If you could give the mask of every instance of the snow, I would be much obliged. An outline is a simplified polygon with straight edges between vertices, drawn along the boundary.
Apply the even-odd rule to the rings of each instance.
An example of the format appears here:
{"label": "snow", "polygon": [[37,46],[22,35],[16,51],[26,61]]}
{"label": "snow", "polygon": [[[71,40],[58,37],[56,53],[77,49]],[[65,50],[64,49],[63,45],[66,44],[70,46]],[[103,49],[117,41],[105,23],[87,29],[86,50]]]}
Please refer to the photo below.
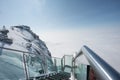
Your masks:
{"label": "snow", "polygon": [[[52,65],[51,58],[51,54],[48,50],[48,48],[47,48],[45,43],[41,40],[39,38],[36,34],[32,32],[33,31],[28,28],[30,27],[25,28],[27,27],[23,25],[17,27],[13,26],[10,28],[6,30],[10,31],[7,33],[7,38],[12,40],[13,41],[12,44],[9,44],[5,42],[0,41],[0,47],[1,47],[17,50],[26,52],[30,52],[31,53],[26,53],[14,51],[2,49],[0,49],[0,66],[1,64],[0,69],[0,79],[9,79],[16,80],[25,78],[25,72],[24,74],[25,65],[26,63],[27,65],[27,66],[29,74],[30,77],[34,77],[40,75],[38,71],[43,69],[45,71],[49,70],[49,65],[47,68],[47,64]],[[47,60],[49,60],[48,64],[47,61]],[[26,54],[25,55],[25,56],[22,55]],[[6,35],[6,34],[2,34],[5,35]],[[25,59],[25,63],[24,62]],[[35,64],[32,64],[33,63]]]}

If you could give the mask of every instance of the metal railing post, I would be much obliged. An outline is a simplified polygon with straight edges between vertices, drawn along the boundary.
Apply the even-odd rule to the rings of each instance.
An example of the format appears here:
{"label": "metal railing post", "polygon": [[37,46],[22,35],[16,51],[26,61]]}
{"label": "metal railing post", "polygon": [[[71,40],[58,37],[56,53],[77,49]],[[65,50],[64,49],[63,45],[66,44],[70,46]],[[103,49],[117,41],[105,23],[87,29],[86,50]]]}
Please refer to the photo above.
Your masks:
{"label": "metal railing post", "polygon": [[90,64],[90,66],[94,69],[96,76],[98,80],[120,80],[120,73],[119,73],[114,69],[106,62],[94,52],[86,46],[83,46],[79,53],[77,54],[73,60],[73,63],[77,58],[78,57],[82,54],[84,54]]}

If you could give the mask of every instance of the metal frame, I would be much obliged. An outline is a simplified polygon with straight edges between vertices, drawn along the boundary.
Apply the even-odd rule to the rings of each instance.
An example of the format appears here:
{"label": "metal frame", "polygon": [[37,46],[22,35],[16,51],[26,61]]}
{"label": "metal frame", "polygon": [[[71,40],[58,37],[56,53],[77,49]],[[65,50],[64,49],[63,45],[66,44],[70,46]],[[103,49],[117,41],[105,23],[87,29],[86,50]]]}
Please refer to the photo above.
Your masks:
{"label": "metal frame", "polygon": [[26,56],[25,58],[26,54],[24,53],[31,53],[29,52],[23,51],[10,48],[0,47],[2,49],[8,50],[11,51],[19,52],[24,55],[22,55],[23,59],[23,64],[24,72],[26,80],[28,80],[29,79],[27,67],[26,60]]}
{"label": "metal frame", "polygon": [[[26,58],[27,54],[35,54],[32,52],[24,51],[16,49],[9,48],[5,47],[0,47],[0,49],[4,49],[10,51],[21,52],[19,53],[23,54],[22,58],[23,56],[23,62],[24,72],[26,80],[30,79],[29,78],[28,70],[26,62]],[[41,63],[43,70],[44,68],[44,74],[47,73],[47,68],[48,66],[46,58],[45,60],[46,56],[44,56],[44,58],[45,62],[43,66]],[[38,57],[40,58],[39,55]],[[47,56],[47,58],[48,58],[48,57]]]}
{"label": "metal frame", "polygon": [[[87,59],[90,64],[90,65],[94,70],[96,74],[98,80],[120,80],[120,73],[119,73],[114,69],[106,62],[101,58],[94,52],[86,46],[83,46],[78,54],[74,57],[72,63],[73,61],[73,65],[75,61],[80,55],[81,57],[81,54],[84,54],[85,55]],[[2,49],[10,50],[14,51],[21,52],[24,54],[25,53],[31,53],[29,52],[18,50],[8,48],[0,47]],[[73,67],[75,66],[74,64]]]}
{"label": "metal frame", "polygon": [[94,52],[89,48],[87,46],[83,46],[79,53],[76,55],[72,62],[76,62],[75,61],[77,58],[78,57],[82,54],[84,54],[90,64],[90,66],[94,69],[96,76],[98,80],[120,80],[120,73],[119,73],[114,69],[106,62],[101,58]]}
{"label": "metal frame", "polygon": [[19,52],[26,53],[30,53],[33,54],[30,52],[19,50],[14,49],[10,48],[0,47],[2,49],[14,51]]}

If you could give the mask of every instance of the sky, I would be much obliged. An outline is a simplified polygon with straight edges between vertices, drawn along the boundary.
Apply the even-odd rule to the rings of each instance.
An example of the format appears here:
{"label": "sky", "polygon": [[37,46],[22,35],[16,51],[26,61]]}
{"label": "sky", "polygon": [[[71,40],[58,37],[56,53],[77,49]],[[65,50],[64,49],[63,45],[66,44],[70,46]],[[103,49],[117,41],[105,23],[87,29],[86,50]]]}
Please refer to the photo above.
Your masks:
{"label": "sky", "polygon": [[83,45],[86,45],[96,52],[96,53],[111,65],[117,70],[120,72],[120,68],[119,70],[120,64],[119,60],[120,52],[120,4],[120,0],[0,0],[0,24],[1,28],[4,24],[7,27],[17,25],[26,25],[30,26],[33,31],[34,32],[39,35],[39,36],[46,44],[52,55],[53,56],[57,57],[61,57],[65,54],[67,54],[71,55],[75,53],[80,52],[79,51]]}

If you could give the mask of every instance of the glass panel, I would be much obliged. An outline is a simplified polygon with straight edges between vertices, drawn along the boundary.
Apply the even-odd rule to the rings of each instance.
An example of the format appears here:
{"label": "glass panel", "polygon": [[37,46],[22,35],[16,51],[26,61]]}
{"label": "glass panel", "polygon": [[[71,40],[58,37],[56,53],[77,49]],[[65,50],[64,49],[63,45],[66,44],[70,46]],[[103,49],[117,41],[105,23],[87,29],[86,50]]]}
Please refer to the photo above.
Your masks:
{"label": "glass panel", "polygon": [[74,66],[75,71],[74,69],[75,77],[76,79],[79,80],[90,80],[88,79],[89,73],[88,75],[89,71],[89,67],[91,67],[87,64],[89,64],[87,60],[84,55],[80,55],[82,56],[77,57],[74,63],[75,67]]}
{"label": "glass panel", "polygon": [[66,72],[71,73],[72,64],[72,60],[73,56],[71,55],[66,55],[62,58],[64,58],[63,61],[64,65],[63,66],[63,70]]}
{"label": "glass panel", "polygon": [[23,60],[22,56],[23,54],[22,53],[13,51],[7,50],[2,49],[0,57],[0,80],[20,80],[20,79],[24,80],[25,78],[24,69],[23,64]]}
{"label": "glass panel", "polygon": [[89,63],[84,55],[79,55],[81,56],[77,57],[76,62],[78,64],[84,64],[89,65]]}
{"label": "glass panel", "polygon": [[47,71],[49,72],[54,71],[53,63],[51,58],[49,57],[48,59],[46,56],[47,60]]}
{"label": "glass panel", "polygon": [[34,77],[39,76],[41,72],[39,71],[43,70],[42,66],[41,62],[42,63],[41,59],[39,57],[35,56],[34,57],[29,55],[26,56],[28,70],[29,76],[30,77]]}
{"label": "glass panel", "polygon": [[61,71],[61,66],[62,68],[61,63],[61,58],[57,58],[56,57],[52,58],[53,60],[54,67],[58,73],[59,72]]}
{"label": "glass panel", "polygon": [[79,64],[78,64],[76,69],[75,67],[75,75],[77,79],[78,80],[87,80],[87,65],[83,64]]}
{"label": "glass panel", "polygon": [[70,55],[66,55],[65,58],[65,65],[73,66],[72,65],[72,58],[74,58]]}

